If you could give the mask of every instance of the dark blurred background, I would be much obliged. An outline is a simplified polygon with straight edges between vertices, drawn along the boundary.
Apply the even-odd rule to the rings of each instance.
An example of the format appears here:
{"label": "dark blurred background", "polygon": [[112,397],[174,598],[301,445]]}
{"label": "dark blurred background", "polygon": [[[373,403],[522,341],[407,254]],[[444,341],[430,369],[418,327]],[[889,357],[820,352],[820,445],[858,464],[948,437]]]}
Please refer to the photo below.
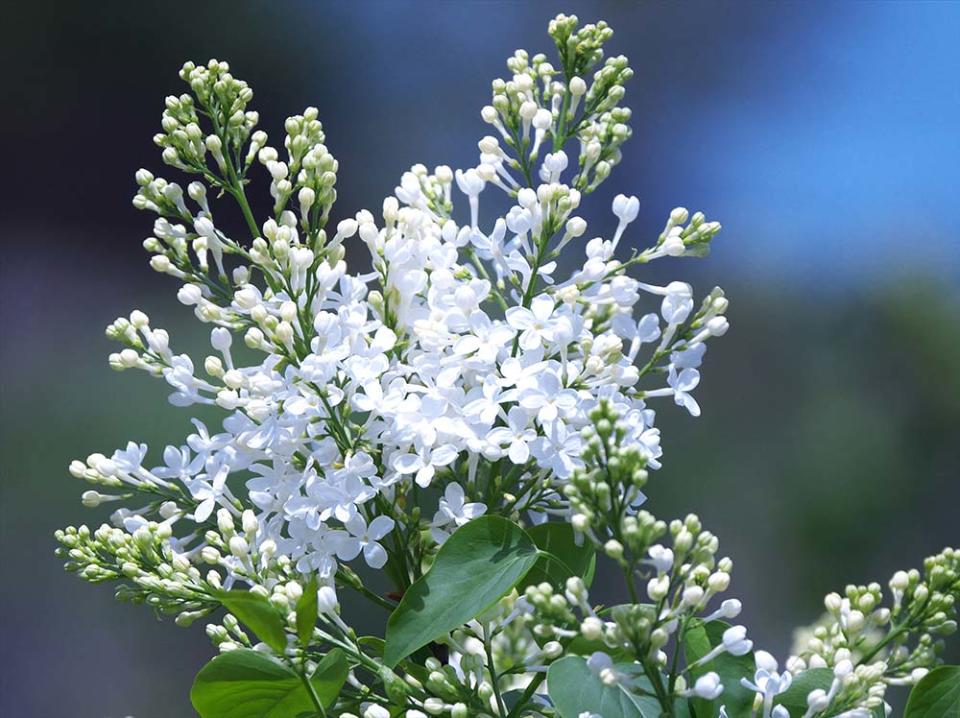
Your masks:
{"label": "dark blurred background", "polygon": [[410,163],[473,165],[491,78],[505,74],[503,61],[516,47],[549,51],[546,23],[559,10],[608,20],[617,31],[610,50],[629,55],[637,72],[627,92],[635,133],[613,178],[587,204],[592,234],[610,229],[609,200],[618,191],[641,196],[641,216],[631,230],[635,242],[654,238],[673,205],[702,209],[725,225],[711,258],[651,268],[650,281],[686,277],[702,292],[719,283],[731,299],[732,332],[709,351],[699,396],[705,413],[696,421],[669,405],[660,412],[666,463],[652,483],[650,508],[663,517],[698,511],[735,561],[734,585],[757,643],[785,657],[793,626],[817,618],[824,592],[887,576],[960,539],[960,242],[957,231],[960,94],[960,5],[947,3],[577,3],[558,3],[22,3],[4,10],[3,48],[2,299],[2,657],[0,711],[4,716],[187,718],[190,679],[212,652],[200,626],[185,630],[158,621],[144,608],[115,604],[109,587],[90,587],[60,571],[51,533],[67,523],[99,522],[105,514],[80,507],[81,485],[65,472],[69,459],[116,448],[132,437],[158,448],[187,434],[187,415],[165,403],[165,387],[139,374],[111,374],[102,329],[113,318],[138,306],[171,331],[179,349],[201,349],[208,335],[174,299],[175,283],[151,272],[141,245],[152,219],[132,209],[133,173],[141,165],[171,176],[152,143],[166,94],[182,91],[176,72],[185,59],[223,58],[256,89],[254,105],[276,143],[284,117],[316,104],[341,167],[336,220],[379,205]]}

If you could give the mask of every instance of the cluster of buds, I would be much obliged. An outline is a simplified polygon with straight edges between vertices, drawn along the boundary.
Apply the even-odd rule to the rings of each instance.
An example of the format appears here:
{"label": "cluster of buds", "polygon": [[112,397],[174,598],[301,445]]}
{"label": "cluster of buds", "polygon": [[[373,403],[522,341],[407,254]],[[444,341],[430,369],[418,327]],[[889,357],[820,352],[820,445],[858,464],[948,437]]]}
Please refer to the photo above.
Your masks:
{"label": "cluster of buds", "polygon": [[886,664],[882,661],[855,666],[848,653],[840,652],[841,659],[832,668],[834,676],[829,689],[815,689],[807,695],[807,717],[831,715],[840,715],[846,718],[869,718],[877,714],[874,712],[884,706],[884,698],[887,686],[884,676]]}
{"label": "cluster of buds", "polygon": [[[577,473],[565,490],[574,511],[574,525],[621,566],[634,598],[633,603],[615,607],[602,619],[595,614],[586,615],[579,630],[586,640],[603,646],[603,652],[649,664],[666,666],[668,654],[665,649],[681,628],[695,619],[705,622],[735,619],[741,611],[741,603],[736,599],[723,600],[712,612],[707,609],[712,600],[729,588],[733,562],[728,558],[716,558],[719,544],[716,536],[704,529],[695,515],[665,523],[644,510],[634,513],[623,510],[625,502],[636,501],[646,477],[642,462],[632,455],[623,456],[617,449],[617,427],[609,408],[602,405],[596,411],[596,437],[585,450],[596,463],[598,455],[605,457],[606,469]],[[753,647],[742,626],[733,626],[724,633],[723,639],[701,663],[707,663],[721,653],[744,656]],[[699,696],[714,693],[710,677],[700,676],[694,689]],[[642,601],[634,586],[636,578],[646,579],[647,601]],[[669,536],[669,545],[657,542]]]}
{"label": "cluster of buds", "polygon": [[306,310],[312,313],[314,299],[339,280],[343,273],[343,239],[357,233],[357,222],[347,219],[339,223],[337,232],[328,244],[325,230],[319,229],[316,234],[305,237],[299,232],[297,219],[292,211],[283,211],[277,220],[270,219],[264,223],[262,234],[251,243],[250,259],[264,278],[267,286],[262,289],[246,278],[238,284],[231,301],[248,327],[243,339],[248,347],[260,351],[304,356],[317,327],[302,317]]}
{"label": "cluster of buds", "polygon": [[[662,665],[668,658],[663,649],[680,628],[693,618],[700,618],[705,621],[733,619],[739,615],[741,604],[736,598],[723,601],[715,610],[704,616],[708,604],[729,587],[732,562],[729,558],[716,558],[718,540],[712,533],[703,530],[699,519],[693,514],[682,520],[672,520],[666,530],[672,542],[669,547],[659,543],[648,546],[643,560],[621,556],[619,560],[630,583],[635,577],[646,578],[646,593],[651,603],[636,603],[618,608],[612,614],[613,629],[605,636],[606,642],[624,648],[633,647],[639,660],[653,660]],[[655,534],[662,524],[644,512],[636,517],[637,531],[626,534],[631,557],[645,544],[644,536]],[[737,655],[748,652],[752,644],[745,638],[745,632],[733,631],[724,639],[722,650]]]}
{"label": "cluster of buds", "polygon": [[[433,657],[426,659],[423,665],[408,664],[409,670],[402,679],[387,670],[381,672],[385,692],[390,702],[395,706],[416,706],[400,713],[391,712],[378,703],[364,705],[361,714],[364,718],[388,718],[393,715],[400,715],[416,718],[431,716],[449,716],[453,718],[466,718],[470,716],[487,716],[491,718],[497,713],[493,707],[494,689],[489,679],[483,677],[483,659],[472,653],[464,653],[459,656],[459,670],[448,663]],[[341,718],[351,718],[356,715],[352,713],[340,713]]]}
{"label": "cluster of buds", "polygon": [[612,30],[603,22],[577,29],[577,17],[561,15],[551,22],[551,34],[559,51],[561,67],[556,69],[542,53],[530,57],[525,50],[518,50],[506,61],[511,79],[497,79],[492,83],[493,99],[481,112],[482,119],[495,128],[507,146],[507,151],[502,150],[496,138],[486,137],[480,142],[482,178],[515,195],[520,187],[506,169],[520,170],[528,184],[532,184],[532,167],[548,137],[552,138],[552,154],[548,155],[541,173],[561,172],[566,166],[566,156],[560,152],[570,138],[580,137],[580,172],[572,183],[579,191],[590,192],[610,174],[610,170],[620,159],[620,145],[630,137],[630,110],[618,107],[625,94],[624,83],[633,75],[625,57],[609,58],[594,75],[590,86],[584,78],[603,57],[602,45],[612,36]]}
{"label": "cluster of buds", "polygon": [[[517,196],[517,204],[529,216],[529,227],[525,217],[518,213],[508,219],[507,227],[513,231],[529,231],[533,240],[532,255],[542,263],[548,258],[552,259],[558,256],[561,249],[573,238],[582,235],[586,229],[586,222],[572,213],[580,207],[581,195],[579,191],[564,184],[556,183],[546,183],[538,186],[536,191],[530,188],[521,189]],[[525,269],[520,272],[518,288],[531,286],[531,270]],[[558,243],[551,247],[551,239],[562,231],[564,233]]]}
{"label": "cluster of buds", "polygon": [[169,523],[148,522],[131,532],[105,524],[92,533],[87,526],[71,527],[56,532],[55,536],[60,545],[57,554],[66,559],[65,568],[92,583],[122,579],[126,581],[117,590],[118,599],[147,605],[162,613],[176,616],[178,625],[186,625],[220,606],[212,594],[220,585],[220,577],[215,571],[203,576],[186,555],[175,551],[170,542],[172,531]]}
{"label": "cluster of buds", "polygon": [[[153,235],[143,240],[143,248],[152,255],[150,263],[154,270],[181,280],[197,282],[222,299],[227,296],[225,287],[212,281],[208,276],[210,268],[208,257],[212,257],[221,281],[227,279],[223,258],[224,253],[245,255],[246,251],[214,226],[205,184],[199,181],[190,182],[187,187],[187,195],[200,209],[195,215],[183,200],[183,189],[177,184],[155,176],[146,169],[139,169],[136,174],[139,189],[133,200],[134,208],[151,211],[161,216],[154,222]],[[190,256],[191,248],[196,258],[196,265]],[[218,186],[218,181],[209,180],[212,185]]]}
{"label": "cluster of buds", "polygon": [[[466,718],[474,716],[483,716],[492,718],[495,712],[489,708],[494,695],[494,690],[490,682],[485,680],[478,682],[472,668],[472,661],[468,660],[464,672],[459,673],[450,665],[432,657],[425,660],[423,667],[417,666],[416,676],[409,672],[401,681],[390,675],[382,675],[385,690],[393,703],[401,705],[410,704],[417,706],[398,713],[376,703],[364,704],[360,713],[361,718],[387,718],[400,714],[406,718],[426,718],[430,716],[448,716],[452,718]],[[339,718],[359,718],[355,713],[341,713]]]}
{"label": "cluster of buds", "polygon": [[[117,461],[117,454],[135,456],[141,453],[143,446],[130,442],[124,451],[115,453],[114,458],[110,458],[101,453],[90,454],[85,460],[76,459],[70,463],[69,470],[72,476],[98,488],[125,489],[125,493],[105,494],[97,490],[87,490],[82,496],[82,503],[89,508],[95,508],[108,503],[130,499],[134,492],[153,497],[148,507],[154,511],[166,522],[174,522],[184,513],[183,505],[191,506],[195,503],[178,487],[146,470],[128,465],[123,460]],[[116,525],[123,526],[132,515],[128,509],[122,508],[114,512],[112,519]]]}
{"label": "cluster of buds", "polygon": [[395,188],[395,195],[403,203],[413,207],[430,211],[439,217],[449,217],[452,210],[451,191],[454,175],[453,171],[448,165],[438,165],[431,174],[424,164],[416,164],[403,174],[399,186]]}
{"label": "cluster of buds", "polygon": [[574,608],[592,615],[593,611],[587,602],[588,596],[583,580],[577,577],[570,577],[563,591],[557,590],[549,583],[542,583],[526,587],[522,598],[517,607],[521,612],[525,606],[530,608],[530,615],[533,619],[532,631],[540,639],[545,640],[569,637],[569,629],[576,629],[578,622],[574,612]]}
{"label": "cluster of buds", "polygon": [[173,359],[173,354],[169,346],[169,333],[161,328],[151,328],[149,316],[139,310],[133,310],[128,318],[119,317],[107,327],[105,333],[108,339],[122,343],[125,348],[108,356],[111,368],[120,371],[131,368],[137,368],[159,374],[164,366],[169,366]]}
{"label": "cluster of buds", "polygon": [[[542,55],[535,56],[535,64],[529,63],[527,52],[518,50],[507,64],[513,75],[510,80],[500,79],[494,80],[492,84],[493,95],[490,105],[483,108],[481,115],[484,121],[494,126],[508,145],[520,159],[521,166],[527,167],[537,156],[547,133],[552,131],[554,118],[550,109],[541,103],[551,90],[552,67]],[[542,81],[544,88],[542,92],[538,88],[538,81]]]}
{"label": "cluster of buds", "polygon": [[254,513],[249,509],[242,511],[239,527],[233,514],[223,507],[216,512],[216,529],[207,530],[204,535],[204,546],[198,551],[202,562],[225,570],[230,574],[250,584],[253,592],[259,592],[267,599],[271,595],[266,586],[277,586],[280,578],[290,573],[291,569],[289,556],[277,555],[277,544],[271,539],[258,540],[257,534],[259,527]]}
{"label": "cluster of buds", "polygon": [[810,656],[810,665],[814,667],[823,667],[832,666],[849,657],[850,650],[875,645],[882,635],[882,629],[890,623],[891,610],[881,605],[883,598],[881,586],[877,582],[865,586],[847,585],[844,597],[837,593],[828,594],[823,602],[830,618],[834,636],[830,636],[829,629],[822,639],[816,635],[809,645],[811,649],[821,649]]}
{"label": "cluster of buds", "polygon": [[219,624],[213,623],[205,625],[205,631],[212,644],[221,652],[243,648],[250,648],[254,645],[248,634],[244,631],[239,622],[232,614],[226,613]]}
{"label": "cluster of buds", "polygon": [[608,556],[623,562],[625,549],[632,556],[641,555],[666,529],[665,523],[656,521],[644,511],[637,515],[634,510],[646,500],[642,490],[648,479],[644,458],[634,449],[621,447],[629,427],[609,402],[602,401],[588,414],[592,424],[584,429],[583,436],[587,443],[581,454],[587,468],[576,471],[564,489],[564,494],[570,503],[573,527],[603,549]]}
{"label": "cluster of buds", "polygon": [[694,313],[684,337],[684,343],[674,349],[682,351],[697,347],[711,337],[723,336],[729,328],[729,323],[725,316],[729,303],[722,289],[715,286],[704,299],[698,311]]}
{"label": "cluster of buds", "polygon": [[580,142],[579,173],[575,184],[585,192],[593,191],[610,173],[621,157],[620,146],[632,135],[628,123],[631,116],[630,109],[618,107],[625,94],[625,83],[634,75],[624,56],[609,57],[595,74],[589,88],[583,78],[603,57],[602,45],[612,37],[613,31],[604,21],[578,28],[577,17],[560,15],[551,22],[549,31],[558,49],[566,78],[568,94],[564,99],[560,116],[563,143],[568,137],[578,136]]}
{"label": "cluster of buds", "polygon": [[284,142],[287,153],[286,161],[280,161],[277,149],[266,146],[258,150],[259,161],[266,167],[271,177],[270,193],[274,200],[274,216],[279,216],[295,193],[300,217],[300,226],[309,239],[308,243],[312,246],[318,241],[320,231],[326,223],[332,206],[336,199],[335,183],[338,163],[324,144],[325,137],[316,107],[308,107],[302,114],[288,117],[285,122],[286,136]]}
{"label": "cluster of buds", "polygon": [[548,33],[556,44],[564,69],[577,76],[588,71],[603,58],[602,46],[613,37],[613,31],[605,21],[600,21],[586,25],[578,29],[579,23],[577,16],[560,14],[548,23]]}
{"label": "cluster of buds", "polygon": [[[584,122],[578,134],[580,148],[578,161],[579,171],[575,181],[576,186],[587,194],[593,191],[610,175],[612,168],[621,162],[622,154],[620,148],[633,134],[628,124],[631,117],[631,109],[616,107],[611,110],[598,115],[596,119]],[[626,58],[620,58],[625,64]]]}
{"label": "cluster of buds", "polygon": [[[135,176],[139,189],[133,200],[134,207],[138,209],[151,211],[165,218],[172,218],[193,223],[193,214],[187,206],[184,197],[184,191],[181,185],[175,182],[171,182],[161,177],[155,177],[153,173],[148,170],[142,168],[136,172]],[[196,196],[201,209],[207,205],[204,184],[197,182],[188,184],[188,195],[191,199]]]}
{"label": "cluster of buds", "polygon": [[721,231],[721,224],[716,221],[708,221],[702,212],[696,212],[690,215],[687,209],[680,207],[672,211],[649,259],[665,256],[679,257],[684,256],[702,257],[708,254],[711,241]]}
{"label": "cluster of buds", "polygon": [[[152,255],[150,265],[156,271],[183,280],[208,284],[210,290],[225,298],[225,289],[208,278],[210,268],[208,256],[212,256],[220,278],[225,280],[226,274],[223,262],[223,253],[245,254],[245,250],[215,227],[205,185],[199,181],[189,182],[186,195],[200,208],[196,215],[185,202],[183,189],[180,185],[155,176],[146,169],[139,169],[135,175],[139,188],[133,200],[134,208],[153,212],[159,215],[153,226],[153,235],[143,240],[143,248]],[[191,248],[196,258],[196,265],[190,256]],[[217,186],[217,182],[210,180],[212,185]]]}
{"label": "cluster of buds", "polygon": [[[243,166],[238,167],[239,151],[250,137],[259,120],[258,113],[245,110],[254,93],[246,82],[232,77],[227,63],[212,59],[203,67],[187,61],[180,72],[180,76],[190,87],[193,95],[168,96],[162,122],[162,132],[154,137],[155,144],[163,148],[162,159],[168,164],[184,171],[211,176],[205,156],[208,152],[213,158],[221,175],[225,177],[235,173],[241,175],[250,163],[249,158]],[[200,123],[194,97],[209,120],[212,132],[205,132]]]}
{"label": "cluster of buds", "polygon": [[[513,591],[476,619],[442,639],[456,660],[444,664],[434,658],[427,659],[423,671],[414,666],[404,678],[409,688],[405,697],[429,715],[459,717],[501,715],[491,677],[495,672],[500,693],[525,690],[530,673],[544,673],[551,663],[565,655],[564,645],[577,638],[579,622],[576,611],[595,616],[595,610],[587,604],[587,592],[581,578],[569,578],[564,591],[546,582],[526,587],[522,594]],[[415,710],[405,715],[420,715]]]}
{"label": "cluster of buds", "polygon": [[943,637],[957,631],[956,603],[960,596],[960,551],[948,548],[924,561],[924,570],[897,571],[888,583],[891,599],[890,605],[884,606],[884,589],[877,583],[847,586],[843,595],[832,593],[825,597],[826,616],[813,627],[807,630],[788,665],[794,673],[813,668],[832,668],[837,676],[837,683],[830,693],[811,697],[812,715],[819,715],[822,711],[853,707],[867,710],[880,705],[887,685],[914,685],[937,665],[943,649]]}

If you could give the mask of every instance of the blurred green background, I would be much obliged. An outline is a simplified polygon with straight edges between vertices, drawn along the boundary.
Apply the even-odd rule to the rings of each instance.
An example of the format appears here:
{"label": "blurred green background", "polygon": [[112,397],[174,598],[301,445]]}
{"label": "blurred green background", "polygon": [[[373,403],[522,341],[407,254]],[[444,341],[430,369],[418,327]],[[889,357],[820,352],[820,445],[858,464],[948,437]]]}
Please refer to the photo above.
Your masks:
{"label": "blurred green background", "polygon": [[200,626],[185,630],[157,621],[146,609],[114,603],[109,587],[90,587],[61,572],[51,533],[67,523],[100,522],[105,514],[80,507],[81,485],[65,472],[70,459],[142,439],[156,449],[186,434],[188,415],[166,404],[164,386],[139,375],[110,373],[102,328],[136,306],[170,330],[179,349],[200,351],[208,335],[174,299],[175,285],[151,272],[139,244],[151,223],[129,205],[136,167],[164,170],[152,143],[166,94],[180,91],[176,72],[183,60],[219,56],[252,84],[265,128],[276,138],[285,116],[316,104],[341,167],[336,220],[380,202],[412,162],[466,166],[476,161],[475,141],[487,131],[477,114],[512,49],[547,50],[546,23],[558,10],[610,21],[617,33],[611,48],[630,56],[638,73],[627,91],[636,132],[614,177],[587,205],[592,234],[610,229],[609,200],[619,190],[641,196],[641,216],[631,229],[634,242],[655,236],[671,206],[682,203],[722,221],[725,228],[707,261],[668,263],[647,275],[652,282],[683,276],[703,292],[720,283],[731,299],[732,331],[710,349],[697,395],[705,411],[697,421],[666,405],[660,413],[666,461],[650,486],[650,509],[665,517],[698,511],[735,561],[734,585],[757,643],[785,657],[793,626],[818,617],[822,595],[851,581],[881,579],[960,539],[960,249],[954,216],[960,177],[958,4],[576,3],[65,3],[31,2],[7,10],[3,48],[5,159],[0,276],[2,412],[3,669],[0,673],[0,714],[11,716],[178,718],[192,715],[187,696],[192,676],[212,652]]}

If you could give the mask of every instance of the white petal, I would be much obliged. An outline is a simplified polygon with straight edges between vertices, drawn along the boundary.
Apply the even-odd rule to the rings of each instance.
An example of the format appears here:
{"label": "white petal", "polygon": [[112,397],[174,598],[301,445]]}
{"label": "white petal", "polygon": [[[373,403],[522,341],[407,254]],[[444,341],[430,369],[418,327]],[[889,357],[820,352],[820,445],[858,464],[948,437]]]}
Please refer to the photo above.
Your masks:
{"label": "white petal", "polygon": [[372,520],[367,529],[367,536],[374,540],[378,540],[389,534],[393,529],[395,525],[394,520],[386,516],[378,516]]}
{"label": "white petal", "polygon": [[529,447],[527,443],[521,439],[516,439],[511,444],[509,450],[509,457],[514,464],[522,465],[526,463],[529,458]]}
{"label": "white petal", "polygon": [[531,310],[534,316],[541,321],[546,320],[553,314],[555,303],[554,299],[544,293],[534,298],[531,305]]}
{"label": "white petal", "polygon": [[481,340],[477,337],[473,335],[464,335],[456,343],[454,347],[454,352],[460,356],[470,354],[478,350],[481,345]]}
{"label": "white petal", "polygon": [[699,384],[700,378],[699,372],[695,369],[684,369],[680,374],[677,383],[678,390],[688,392],[695,388]]}
{"label": "white petal", "polygon": [[200,504],[195,511],[194,516],[196,522],[199,523],[205,522],[211,515],[216,501],[212,498],[207,499]]}
{"label": "white petal", "polygon": [[451,444],[446,444],[435,448],[431,453],[431,463],[435,466],[446,466],[455,460],[458,456],[459,452],[455,446]]}
{"label": "white petal", "polygon": [[350,561],[356,558],[359,554],[362,548],[361,543],[358,539],[352,537],[342,539],[337,546],[336,555],[343,561]]}
{"label": "white petal", "polygon": [[527,351],[537,350],[541,345],[541,337],[539,333],[529,329],[524,331],[521,335],[519,343],[522,348]]}
{"label": "white petal", "polygon": [[431,465],[426,465],[417,472],[415,480],[418,486],[425,488],[430,485],[435,474],[435,468]]}
{"label": "white petal", "polygon": [[501,445],[510,440],[513,436],[513,432],[509,429],[505,427],[498,427],[491,430],[487,435],[487,440],[495,444]]}
{"label": "white petal", "polygon": [[522,330],[528,328],[533,322],[536,319],[531,311],[522,307],[511,307],[506,312],[505,317],[510,326]]}
{"label": "white petal", "polygon": [[452,481],[446,488],[444,494],[444,498],[450,507],[456,507],[455,512],[459,514],[459,509],[463,505],[465,494],[464,490],[460,484]]}
{"label": "white petal", "polygon": [[423,466],[423,462],[420,456],[416,454],[401,454],[393,458],[392,463],[394,470],[401,474],[408,474],[416,472]]}
{"label": "white petal", "polygon": [[363,550],[365,559],[368,565],[375,569],[379,569],[383,567],[387,560],[387,553],[380,544],[374,542],[366,545]]}
{"label": "white petal", "polygon": [[464,504],[461,515],[466,518],[471,519],[475,518],[485,513],[487,508],[484,503],[476,502]]}

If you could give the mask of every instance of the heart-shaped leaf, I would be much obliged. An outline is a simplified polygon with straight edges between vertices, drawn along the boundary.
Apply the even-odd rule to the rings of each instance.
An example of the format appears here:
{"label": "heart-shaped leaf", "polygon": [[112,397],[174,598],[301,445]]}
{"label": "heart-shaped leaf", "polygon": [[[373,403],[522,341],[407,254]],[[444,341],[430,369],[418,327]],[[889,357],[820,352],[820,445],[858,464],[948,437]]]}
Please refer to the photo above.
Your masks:
{"label": "heart-shaped leaf", "polygon": [[915,685],[910,694],[903,718],[960,718],[960,666],[941,666],[931,671]]}
{"label": "heart-shaped leaf", "polygon": [[828,692],[834,679],[833,670],[826,668],[812,668],[796,675],[789,689],[774,700],[777,705],[781,705],[789,711],[791,718],[800,718],[808,711],[807,697],[810,692],[816,689],[821,689]]}
{"label": "heart-shaped leaf", "polygon": [[517,525],[501,517],[491,515],[474,519],[457,530],[443,545],[429,571],[409,588],[390,617],[386,630],[385,663],[391,667],[414,651],[441,637],[487,610],[521,581],[538,559],[537,547],[527,533]]}
{"label": "heart-shaped leaf", "polygon": [[235,616],[254,632],[258,638],[280,654],[285,650],[287,643],[284,618],[276,608],[270,604],[266,598],[247,591],[224,591],[216,594],[217,599]]}
{"label": "heart-shaped leaf", "polygon": [[[202,718],[287,718],[303,713],[315,714],[316,708],[300,676],[290,668],[264,653],[246,649],[238,649],[221,654],[204,666],[196,677],[190,695],[192,704]],[[321,661],[310,680],[314,690],[323,705],[328,706],[334,702],[346,680],[349,667],[342,651],[334,650]]]}
{"label": "heart-shaped leaf", "polygon": [[596,561],[595,551],[592,545],[584,539],[578,546],[576,534],[571,524],[564,522],[547,522],[530,528],[526,531],[540,550],[551,555],[541,557],[522,582],[523,587],[546,582],[556,587],[563,587],[568,577],[575,576],[583,578],[588,585],[592,582]]}
{"label": "heart-shaped leaf", "polygon": [[[550,698],[562,718],[579,718],[583,713],[598,714],[606,718],[659,718],[662,711],[658,700],[652,695],[653,689],[646,677],[632,680],[633,690],[623,685],[606,686],[590,669],[585,659],[578,656],[568,656],[552,663],[546,676]],[[634,663],[630,668],[638,667]]]}
{"label": "heart-shaped leaf", "polygon": [[[725,706],[728,718],[747,718],[751,715],[755,693],[739,683],[742,678],[753,679],[756,670],[755,661],[752,653],[742,656],[733,656],[728,653],[723,653],[707,663],[696,667],[691,672],[694,679],[712,671],[717,673],[724,688],[720,697],[711,701],[698,698],[691,701],[698,718],[716,718],[719,714],[720,707]],[[731,625],[721,621],[711,621],[707,623],[696,621],[687,627],[684,636],[684,648],[687,665],[691,664],[706,655],[716,646],[721,644],[723,634]]]}

